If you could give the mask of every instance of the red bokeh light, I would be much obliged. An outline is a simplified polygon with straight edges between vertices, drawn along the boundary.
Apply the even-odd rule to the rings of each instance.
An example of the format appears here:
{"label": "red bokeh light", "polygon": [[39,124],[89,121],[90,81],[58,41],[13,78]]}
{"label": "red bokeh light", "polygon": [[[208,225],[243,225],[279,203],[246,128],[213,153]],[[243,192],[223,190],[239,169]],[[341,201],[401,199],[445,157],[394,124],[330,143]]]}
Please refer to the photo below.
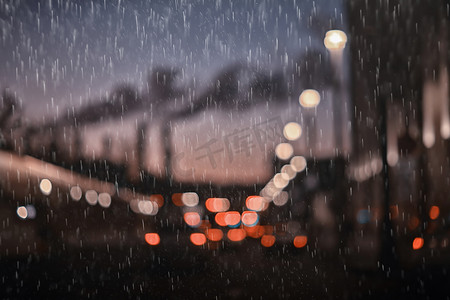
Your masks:
{"label": "red bokeh light", "polygon": [[160,238],[158,233],[146,233],[145,236],[145,240],[149,245],[153,245],[154,246],[159,244],[160,242]]}
{"label": "red bokeh light", "polygon": [[206,243],[206,236],[202,233],[192,233],[190,236],[190,238],[191,242],[195,245],[200,246]]}

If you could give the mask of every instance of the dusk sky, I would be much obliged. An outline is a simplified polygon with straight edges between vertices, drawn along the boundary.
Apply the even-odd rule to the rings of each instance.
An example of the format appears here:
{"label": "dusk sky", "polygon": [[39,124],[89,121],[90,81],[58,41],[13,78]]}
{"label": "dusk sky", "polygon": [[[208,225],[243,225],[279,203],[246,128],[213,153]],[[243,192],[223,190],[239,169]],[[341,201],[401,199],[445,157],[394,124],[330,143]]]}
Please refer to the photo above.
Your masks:
{"label": "dusk sky", "polygon": [[43,120],[44,116],[52,118],[68,108],[76,107],[109,92],[116,83],[127,82],[142,91],[146,90],[147,71],[159,66],[175,67],[181,70],[181,84],[192,84],[194,79],[199,90],[209,78],[231,63],[240,62],[267,73],[274,69],[282,69],[289,66],[306,49],[323,48],[323,33],[330,29],[343,28],[340,3],[325,1],[289,1],[281,5],[276,1],[52,1],[16,1],[0,0],[0,88],[7,87],[21,99],[27,117],[31,120]]}

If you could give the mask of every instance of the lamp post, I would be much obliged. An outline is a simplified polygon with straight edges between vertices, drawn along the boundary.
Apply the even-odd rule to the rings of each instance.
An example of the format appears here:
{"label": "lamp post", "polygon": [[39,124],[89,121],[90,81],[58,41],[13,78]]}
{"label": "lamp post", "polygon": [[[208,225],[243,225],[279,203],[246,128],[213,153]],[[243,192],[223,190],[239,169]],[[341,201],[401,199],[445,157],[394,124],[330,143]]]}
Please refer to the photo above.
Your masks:
{"label": "lamp post", "polygon": [[[339,104],[345,102],[347,95],[344,85],[343,55],[347,40],[346,34],[340,30],[330,30],[325,34],[324,43],[325,47],[329,50],[333,72],[333,88],[338,97],[334,97],[333,101],[335,129],[335,145],[338,153],[338,149],[342,149],[344,136],[343,133],[344,128],[341,128],[343,119],[342,114],[343,110]],[[344,106],[345,112],[348,107]]]}

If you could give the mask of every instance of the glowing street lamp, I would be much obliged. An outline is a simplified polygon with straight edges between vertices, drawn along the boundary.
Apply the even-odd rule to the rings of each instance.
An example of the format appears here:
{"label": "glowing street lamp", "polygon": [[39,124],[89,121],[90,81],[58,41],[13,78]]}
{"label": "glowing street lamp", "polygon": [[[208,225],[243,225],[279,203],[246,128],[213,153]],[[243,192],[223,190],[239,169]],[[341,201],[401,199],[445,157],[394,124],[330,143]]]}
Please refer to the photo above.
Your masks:
{"label": "glowing street lamp", "polygon": [[329,50],[340,50],[344,49],[347,41],[347,37],[345,33],[343,31],[339,30],[331,30],[327,32],[325,37],[324,40],[325,47]]}
{"label": "glowing street lamp", "polygon": [[348,143],[346,136],[341,128],[343,115],[347,115],[348,113],[347,108],[342,106],[348,96],[346,93],[344,79],[343,56],[345,45],[346,47],[347,38],[346,34],[340,30],[331,30],[326,33],[324,40],[324,45],[329,51],[334,73],[334,93],[338,97],[334,97],[333,105],[335,111],[334,120],[336,128],[335,133],[336,149],[340,149]]}

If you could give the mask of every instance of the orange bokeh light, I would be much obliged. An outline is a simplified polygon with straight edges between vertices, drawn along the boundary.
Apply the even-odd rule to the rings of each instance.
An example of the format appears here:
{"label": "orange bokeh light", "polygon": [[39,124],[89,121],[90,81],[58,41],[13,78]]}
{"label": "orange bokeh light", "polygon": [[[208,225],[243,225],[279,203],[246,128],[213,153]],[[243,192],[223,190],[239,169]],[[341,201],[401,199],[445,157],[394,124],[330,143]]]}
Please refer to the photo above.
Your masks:
{"label": "orange bokeh light", "polygon": [[190,238],[191,242],[195,245],[200,246],[206,243],[206,236],[202,233],[192,233],[190,236]]}
{"label": "orange bokeh light", "polygon": [[266,226],[262,226],[264,227],[264,231],[266,235],[272,235],[274,231],[274,230],[273,226],[268,225],[264,225]]}
{"label": "orange bokeh light", "polygon": [[297,236],[294,238],[294,242],[293,242],[295,247],[297,248],[301,248],[305,246],[306,246],[307,242],[307,237],[305,236]]}
{"label": "orange bokeh light", "polygon": [[256,212],[252,211],[246,211],[242,213],[242,221],[244,225],[249,226],[255,226],[258,220],[258,215]]}
{"label": "orange bokeh light", "polygon": [[199,226],[201,221],[200,215],[196,212],[186,212],[184,215],[184,221],[185,221],[187,225],[194,227]]}
{"label": "orange bokeh light", "polygon": [[236,242],[241,241],[246,238],[246,233],[244,229],[243,229],[237,228],[239,229],[230,229],[227,234],[228,240]]}
{"label": "orange bokeh light", "polygon": [[150,197],[150,201],[153,201],[157,203],[159,208],[161,208],[164,204],[164,199],[162,195],[160,194],[154,194],[156,195],[151,195]]}
{"label": "orange bokeh light", "polygon": [[225,226],[227,225],[225,221],[226,212],[225,214],[225,212],[221,212],[216,214],[215,219],[216,223],[220,226]]}
{"label": "orange bokeh light", "polygon": [[183,203],[182,200],[182,193],[174,193],[172,196],[172,201],[174,204],[175,205],[180,207],[185,205]]}
{"label": "orange bokeh light", "polygon": [[225,221],[226,225],[230,226],[234,226],[238,225],[241,219],[240,214],[239,212],[235,211],[225,212]]}
{"label": "orange bokeh light", "polygon": [[265,247],[271,247],[274,245],[276,238],[275,240],[275,236],[271,235],[263,235],[261,239],[261,245]]}
{"label": "orange bokeh light", "polygon": [[249,210],[258,211],[259,211],[263,210],[264,206],[264,198],[260,196],[249,196],[246,200],[246,205]]}
{"label": "orange bokeh light", "polygon": [[223,237],[223,233],[221,229],[209,229],[206,231],[207,237],[208,239],[212,241],[220,241]]}
{"label": "orange bokeh light", "polygon": [[423,238],[417,237],[413,240],[412,246],[414,250],[417,250],[423,247],[424,243],[424,242]]}
{"label": "orange bokeh light", "polygon": [[146,233],[145,236],[145,241],[150,245],[158,245],[160,242],[160,238],[158,233]]}
{"label": "orange bokeh light", "polygon": [[248,236],[252,238],[258,238],[264,235],[265,234],[265,230],[264,226],[263,226],[258,225],[250,227],[244,226],[245,232],[246,230],[247,236]]}
{"label": "orange bokeh light", "polygon": [[390,207],[391,219],[393,219],[397,218],[399,214],[399,210],[398,205],[391,205]]}
{"label": "orange bokeh light", "polygon": [[202,220],[200,226],[198,227],[202,230],[206,230],[210,228],[211,228],[211,222],[210,224],[209,220]]}
{"label": "orange bokeh light", "polygon": [[437,219],[440,213],[440,210],[438,206],[433,206],[430,208],[429,215],[430,219],[434,220]]}
{"label": "orange bokeh light", "polygon": [[224,198],[208,198],[206,201],[205,205],[208,210],[212,212],[223,212],[228,210],[230,206],[230,203],[228,199]]}
{"label": "orange bokeh light", "polygon": [[419,225],[420,221],[416,216],[412,216],[409,221],[408,224],[409,229],[412,230],[416,229]]}

